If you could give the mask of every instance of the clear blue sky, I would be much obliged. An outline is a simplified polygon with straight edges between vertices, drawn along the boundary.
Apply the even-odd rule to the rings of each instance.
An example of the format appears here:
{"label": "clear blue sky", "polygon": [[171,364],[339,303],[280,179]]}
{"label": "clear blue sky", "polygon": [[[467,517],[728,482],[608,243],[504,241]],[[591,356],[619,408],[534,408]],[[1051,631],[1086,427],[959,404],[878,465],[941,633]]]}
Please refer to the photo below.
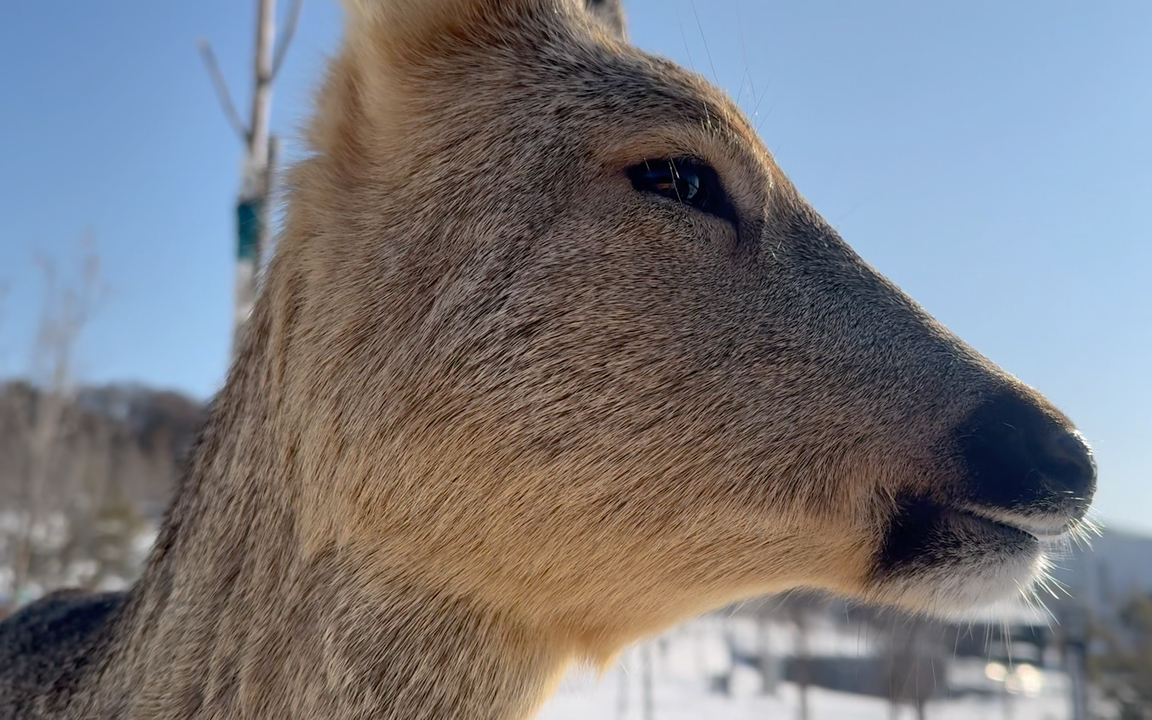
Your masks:
{"label": "clear blue sky", "polygon": [[[913,0],[630,0],[631,38],[639,45],[693,67],[728,89],[754,117],[764,139],[802,191],[859,252],[975,347],[1047,394],[1070,414],[1097,448],[1101,473],[1097,508],[1107,522],[1152,531],[1152,91],[1152,2],[978,1],[930,3]],[[246,105],[254,3],[233,1],[42,0],[0,3],[0,273],[11,285],[0,319],[0,375],[25,370],[39,291],[31,258],[39,250],[66,262],[85,230],[94,233],[109,291],[79,348],[83,377],[91,382],[130,379],[209,396],[222,380],[227,357],[233,270],[232,210],[240,148],[220,113],[195,48],[197,38],[210,38],[242,108]],[[339,10],[333,0],[306,0],[299,34],[282,72],[275,101],[274,128],[290,140],[304,114],[309,93],[340,28]]]}

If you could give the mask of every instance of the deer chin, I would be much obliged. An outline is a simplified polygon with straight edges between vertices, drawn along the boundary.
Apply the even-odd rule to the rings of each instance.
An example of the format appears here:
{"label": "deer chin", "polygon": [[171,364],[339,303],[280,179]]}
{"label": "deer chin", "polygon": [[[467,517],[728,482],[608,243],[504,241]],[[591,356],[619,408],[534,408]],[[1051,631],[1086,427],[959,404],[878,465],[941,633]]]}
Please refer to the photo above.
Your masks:
{"label": "deer chin", "polygon": [[1026,521],[1007,513],[944,505],[927,499],[905,499],[889,523],[883,543],[875,558],[870,580],[869,598],[932,614],[950,616],[977,607],[986,606],[1030,591],[1034,580],[1042,576],[1048,564],[1046,550],[1075,525],[1069,522]]}

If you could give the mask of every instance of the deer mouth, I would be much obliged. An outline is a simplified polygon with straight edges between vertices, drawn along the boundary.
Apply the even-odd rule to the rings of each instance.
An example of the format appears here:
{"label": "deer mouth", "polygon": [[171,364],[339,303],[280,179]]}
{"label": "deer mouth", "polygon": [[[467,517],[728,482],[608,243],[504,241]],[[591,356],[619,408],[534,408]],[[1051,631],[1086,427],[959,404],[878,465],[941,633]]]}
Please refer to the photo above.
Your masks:
{"label": "deer mouth", "polygon": [[959,510],[954,512],[964,523],[980,530],[982,534],[1008,539],[1013,539],[1027,545],[1041,545],[1044,539],[1040,534],[1024,526],[975,512]]}
{"label": "deer mouth", "polygon": [[924,498],[902,498],[891,518],[874,565],[874,576],[879,577],[908,576],[950,568],[975,574],[1002,566],[1037,559],[1046,541],[1056,536],[1055,528],[1044,523],[1034,523],[993,511],[968,507],[954,507]]}
{"label": "deer mouth", "polygon": [[1028,516],[998,508],[949,504],[921,497],[902,497],[893,509],[867,579],[865,595],[868,599],[937,615],[961,615],[975,607],[986,606],[1030,590],[1033,580],[1042,575],[1048,566],[1046,551],[1054,540],[1076,530],[1079,521],[1038,515]]}
{"label": "deer mouth", "polygon": [[1077,532],[1085,523],[1082,512],[1071,516],[1055,513],[1025,514],[1013,511],[975,506],[958,512],[990,527],[1005,528],[1030,535],[1043,544],[1058,542]]}

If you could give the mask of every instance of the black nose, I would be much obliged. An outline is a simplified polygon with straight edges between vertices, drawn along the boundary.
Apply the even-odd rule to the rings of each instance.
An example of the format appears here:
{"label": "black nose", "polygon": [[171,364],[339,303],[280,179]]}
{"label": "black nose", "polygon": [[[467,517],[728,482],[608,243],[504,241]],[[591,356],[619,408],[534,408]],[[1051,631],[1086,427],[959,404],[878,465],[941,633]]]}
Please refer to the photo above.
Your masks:
{"label": "black nose", "polygon": [[1090,451],[1086,444],[1050,413],[1016,392],[1007,391],[980,405],[955,432],[956,443],[969,476],[969,490],[972,500],[984,505],[1027,512],[1082,516],[1090,503],[1096,485],[1096,467]]}

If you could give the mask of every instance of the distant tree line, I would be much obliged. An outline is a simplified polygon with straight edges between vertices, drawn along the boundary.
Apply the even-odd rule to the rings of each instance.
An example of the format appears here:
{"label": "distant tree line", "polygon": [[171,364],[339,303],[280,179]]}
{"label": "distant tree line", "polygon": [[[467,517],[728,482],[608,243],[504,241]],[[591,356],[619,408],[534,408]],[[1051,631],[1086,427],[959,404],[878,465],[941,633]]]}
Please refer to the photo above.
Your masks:
{"label": "distant tree line", "polygon": [[201,404],[179,394],[122,385],[80,389],[66,394],[25,381],[0,383],[0,608],[10,609],[61,585],[93,589],[120,586],[134,577],[158,519],[180,473],[184,455],[207,412]]}

